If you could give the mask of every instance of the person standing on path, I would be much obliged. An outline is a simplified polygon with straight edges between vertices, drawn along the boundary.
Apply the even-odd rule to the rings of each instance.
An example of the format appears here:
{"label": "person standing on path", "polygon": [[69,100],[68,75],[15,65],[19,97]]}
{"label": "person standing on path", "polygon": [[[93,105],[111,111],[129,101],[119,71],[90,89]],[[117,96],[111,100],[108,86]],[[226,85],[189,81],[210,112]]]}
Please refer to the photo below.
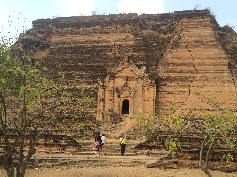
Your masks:
{"label": "person standing on path", "polygon": [[126,139],[124,135],[122,134],[120,137],[120,144],[121,152],[121,156],[124,156],[126,144]]}
{"label": "person standing on path", "polygon": [[97,154],[99,158],[100,156],[101,144],[102,140],[101,139],[100,133],[99,131],[95,137],[95,142],[93,148],[92,147],[93,153],[94,151],[97,157]]}
{"label": "person standing on path", "polygon": [[102,134],[101,139],[101,155],[105,154],[104,153],[104,150],[106,142],[106,138],[105,134]]}

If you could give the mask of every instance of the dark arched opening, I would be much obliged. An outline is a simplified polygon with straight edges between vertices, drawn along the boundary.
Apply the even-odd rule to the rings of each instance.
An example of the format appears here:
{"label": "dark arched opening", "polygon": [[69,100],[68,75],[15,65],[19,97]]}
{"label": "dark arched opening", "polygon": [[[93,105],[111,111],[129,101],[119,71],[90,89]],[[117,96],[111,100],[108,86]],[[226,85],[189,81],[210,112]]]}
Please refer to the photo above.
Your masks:
{"label": "dark arched opening", "polygon": [[122,114],[129,114],[129,100],[125,99],[124,101],[123,99],[122,106]]}

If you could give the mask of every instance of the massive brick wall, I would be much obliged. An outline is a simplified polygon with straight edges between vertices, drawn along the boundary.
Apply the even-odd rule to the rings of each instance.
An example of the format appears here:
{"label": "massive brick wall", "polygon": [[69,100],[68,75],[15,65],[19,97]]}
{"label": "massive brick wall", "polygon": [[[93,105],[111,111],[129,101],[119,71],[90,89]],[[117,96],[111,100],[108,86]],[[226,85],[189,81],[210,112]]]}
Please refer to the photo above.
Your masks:
{"label": "massive brick wall", "polygon": [[[98,86],[98,78],[102,79],[106,77],[108,73],[106,69],[110,66],[116,66],[121,60],[119,56],[121,52],[126,53],[133,62],[139,67],[146,66],[148,75],[156,79],[157,90],[156,105],[156,112],[169,113],[176,111],[180,113],[188,109],[197,112],[196,116],[202,116],[199,110],[217,111],[220,109],[234,109],[236,105],[233,99],[235,92],[234,80],[228,67],[228,61],[230,60],[216,38],[216,22],[207,10],[194,11],[181,11],[165,14],[143,14],[139,16],[136,14],[125,14],[84,16],[49,19],[42,19],[33,21],[33,28],[18,40],[26,47],[34,45],[37,50],[32,57],[48,68],[51,75],[54,76],[58,72],[66,72],[65,86],[72,84],[71,79],[73,75],[77,75],[80,79],[77,84],[87,88],[88,95],[97,98]],[[96,104],[91,105],[91,114],[95,116],[96,110]],[[212,99],[218,99],[220,104],[216,105]],[[173,106],[176,109],[168,109]]]}
{"label": "massive brick wall", "polygon": [[185,110],[191,110],[198,117],[202,117],[204,112],[199,110],[206,110],[212,112],[217,112],[221,110],[235,109],[236,105],[234,100],[235,96],[235,91],[234,80],[228,67],[229,60],[224,50],[216,39],[216,36],[214,24],[210,23],[212,19],[210,16],[204,18],[200,17],[194,18],[184,18],[179,20],[178,25],[177,23],[180,33],[178,34],[179,42],[179,47],[173,48],[169,46],[164,56],[157,66],[157,70],[159,83],[157,105],[164,110],[172,105],[178,109],[178,112],[185,112]]}

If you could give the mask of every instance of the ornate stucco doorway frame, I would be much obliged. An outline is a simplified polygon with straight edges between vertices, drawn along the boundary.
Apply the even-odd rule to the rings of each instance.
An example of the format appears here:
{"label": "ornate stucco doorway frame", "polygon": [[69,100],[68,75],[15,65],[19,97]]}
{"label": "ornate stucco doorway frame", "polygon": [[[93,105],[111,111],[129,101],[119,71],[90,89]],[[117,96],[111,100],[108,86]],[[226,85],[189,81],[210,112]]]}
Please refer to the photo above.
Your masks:
{"label": "ornate stucco doorway frame", "polygon": [[[154,114],[155,112],[156,85],[154,81],[150,79],[146,73],[146,67],[142,66],[139,68],[131,61],[126,58],[117,66],[107,69],[108,75],[104,79],[99,81],[98,99],[97,108],[97,113],[96,120],[110,119],[110,115],[114,115],[125,116],[125,115],[132,116],[136,114]],[[123,104],[124,100],[128,100],[125,104],[128,104],[125,112],[123,112]],[[104,116],[106,112],[107,117]]]}

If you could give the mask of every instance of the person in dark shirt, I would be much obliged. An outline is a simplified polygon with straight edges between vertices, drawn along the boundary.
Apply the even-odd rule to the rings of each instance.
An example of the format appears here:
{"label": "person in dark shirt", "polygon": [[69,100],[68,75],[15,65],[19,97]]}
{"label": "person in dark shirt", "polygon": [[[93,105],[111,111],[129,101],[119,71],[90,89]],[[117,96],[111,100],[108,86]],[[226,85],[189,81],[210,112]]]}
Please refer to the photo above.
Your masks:
{"label": "person in dark shirt", "polygon": [[95,137],[95,142],[98,141],[99,141],[100,145],[102,141],[101,139],[100,132],[97,132],[97,135]]}

